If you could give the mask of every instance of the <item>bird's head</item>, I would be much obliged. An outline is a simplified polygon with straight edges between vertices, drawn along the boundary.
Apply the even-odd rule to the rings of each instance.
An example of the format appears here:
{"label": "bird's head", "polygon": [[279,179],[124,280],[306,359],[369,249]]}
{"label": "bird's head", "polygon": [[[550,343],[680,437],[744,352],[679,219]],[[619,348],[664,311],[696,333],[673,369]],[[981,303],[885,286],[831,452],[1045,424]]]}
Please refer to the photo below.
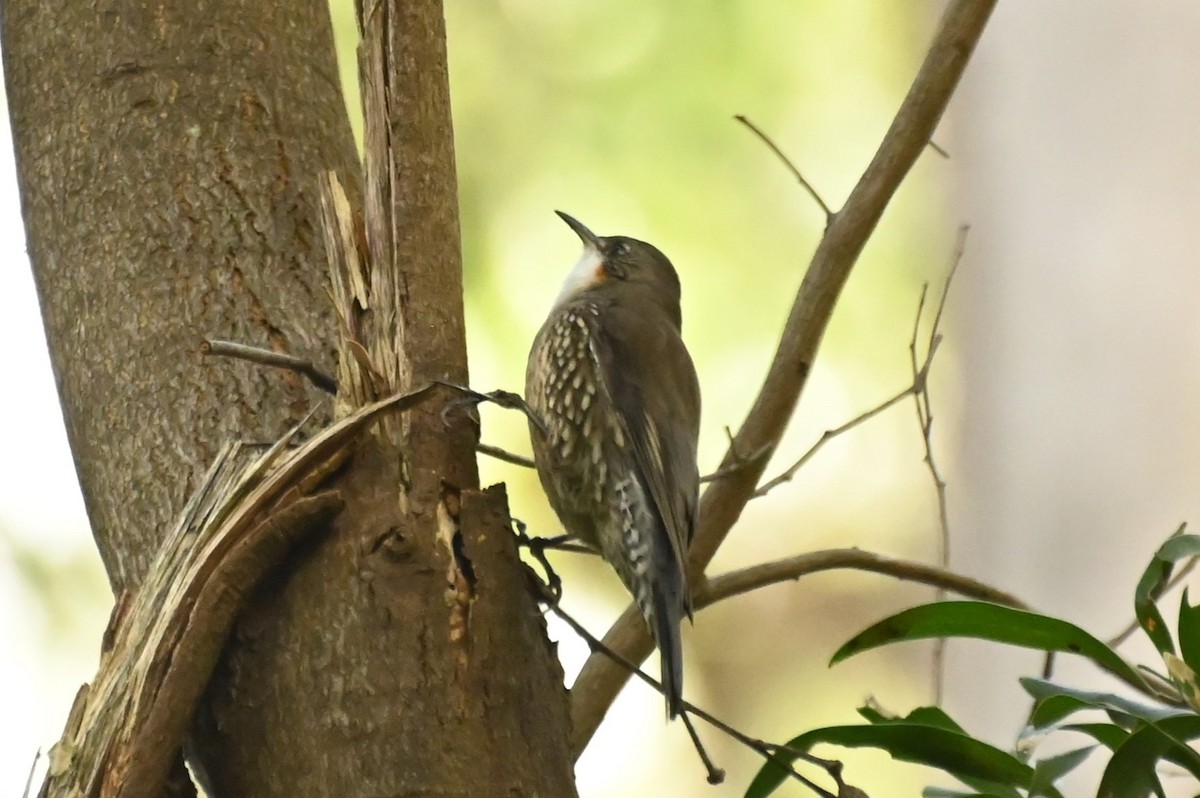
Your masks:
{"label": "bird's head", "polygon": [[678,322],[680,303],[680,283],[676,271],[665,255],[651,244],[624,236],[600,237],[567,213],[555,211],[580,238],[584,245],[584,252],[564,282],[556,307],[584,294],[607,297],[620,301],[624,298],[651,302],[661,307]]}

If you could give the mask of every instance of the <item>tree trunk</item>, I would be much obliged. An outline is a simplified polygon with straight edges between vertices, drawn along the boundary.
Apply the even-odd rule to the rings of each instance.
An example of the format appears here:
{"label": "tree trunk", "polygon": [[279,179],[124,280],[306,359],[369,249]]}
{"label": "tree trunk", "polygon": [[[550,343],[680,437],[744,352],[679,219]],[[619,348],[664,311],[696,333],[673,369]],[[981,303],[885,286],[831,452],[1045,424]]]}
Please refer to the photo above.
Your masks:
{"label": "tree trunk", "polygon": [[[206,336],[234,339],[307,357],[328,368],[344,329],[331,311],[318,219],[318,176],[331,169],[353,184],[353,148],[338,85],[327,10],[324,2],[88,5],[20,1],[4,5],[3,49],[29,246],[69,433],[93,529],[115,591],[137,588],[168,526],[225,438],[274,439],[319,399],[296,375],[197,357],[197,343]],[[478,491],[473,431],[464,416],[446,427],[439,405],[427,405],[370,436],[335,484],[347,506],[328,534],[293,555],[261,588],[243,614],[197,718],[196,751],[219,798],[307,795],[573,795],[563,680],[515,552],[503,490]],[[366,61],[381,70],[366,92],[368,149],[364,252],[376,293],[359,320],[385,393],[440,378],[466,382],[456,196],[441,5],[433,1],[372,6],[364,23]]]}
{"label": "tree trunk", "polygon": [[166,529],[227,437],[272,440],[319,398],[298,376],[196,356],[203,336],[228,338],[309,357],[327,369],[332,365],[335,321],[324,292],[324,256],[316,225],[318,202],[316,175],[325,168],[353,176],[355,153],[337,77],[327,5],[321,0],[280,4],[243,0],[204,4],[11,0],[3,5],[3,54],[25,226],[52,360],[74,458],[97,545],[115,592],[138,585]]}

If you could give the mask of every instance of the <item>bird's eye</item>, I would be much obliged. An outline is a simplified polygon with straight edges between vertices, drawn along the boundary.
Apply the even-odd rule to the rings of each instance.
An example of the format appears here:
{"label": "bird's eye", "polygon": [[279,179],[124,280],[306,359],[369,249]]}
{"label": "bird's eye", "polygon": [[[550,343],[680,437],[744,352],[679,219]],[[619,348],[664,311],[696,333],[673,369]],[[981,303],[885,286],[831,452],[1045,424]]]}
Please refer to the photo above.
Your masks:
{"label": "bird's eye", "polygon": [[627,263],[626,259],[632,250],[626,241],[617,241],[610,244],[605,257],[605,270],[611,277],[621,280],[627,279],[628,275]]}

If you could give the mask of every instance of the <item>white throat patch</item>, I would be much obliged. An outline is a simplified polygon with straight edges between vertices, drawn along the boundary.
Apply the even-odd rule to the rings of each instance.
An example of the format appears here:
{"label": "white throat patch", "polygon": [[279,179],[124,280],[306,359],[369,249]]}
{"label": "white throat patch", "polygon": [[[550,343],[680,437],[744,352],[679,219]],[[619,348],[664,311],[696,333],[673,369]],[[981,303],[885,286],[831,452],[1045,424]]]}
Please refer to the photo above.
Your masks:
{"label": "white throat patch", "polygon": [[594,247],[586,246],[579,260],[566,277],[554,305],[557,308],[579,293],[593,286],[599,282],[598,274],[603,262],[601,255]]}

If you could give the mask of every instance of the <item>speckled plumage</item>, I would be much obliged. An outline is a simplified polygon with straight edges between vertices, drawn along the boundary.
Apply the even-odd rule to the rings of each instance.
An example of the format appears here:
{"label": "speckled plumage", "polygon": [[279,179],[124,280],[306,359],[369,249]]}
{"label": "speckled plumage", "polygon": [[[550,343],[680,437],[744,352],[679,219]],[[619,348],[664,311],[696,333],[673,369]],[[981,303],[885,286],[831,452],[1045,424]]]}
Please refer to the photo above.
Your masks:
{"label": "speckled plumage", "polygon": [[671,263],[652,245],[623,237],[599,238],[568,216],[562,215],[585,242],[585,253],[533,343],[527,367],[526,399],[546,431],[531,423],[534,454],[543,486],[568,534],[597,549],[630,590],[660,648],[669,714],[677,714],[681,697],[682,664],[679,624],[691,606],[684,558],[692,535],[699,484],[696,459],[700,404],[696,373],[680,336],[679,281]]}

